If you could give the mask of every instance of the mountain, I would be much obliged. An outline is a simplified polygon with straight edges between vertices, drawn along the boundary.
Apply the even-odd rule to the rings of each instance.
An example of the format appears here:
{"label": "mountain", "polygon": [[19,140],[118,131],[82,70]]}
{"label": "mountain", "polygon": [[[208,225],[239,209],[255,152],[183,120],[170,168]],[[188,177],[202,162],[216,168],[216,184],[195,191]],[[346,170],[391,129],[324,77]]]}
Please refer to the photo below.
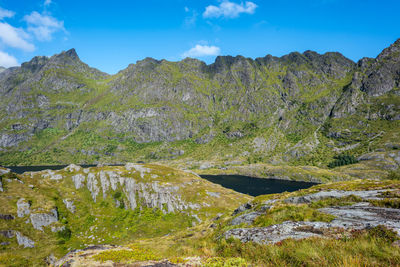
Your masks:
{"label": "mountain", "polygon": [[129,66],[115,75],[108,75],[90,67],[81,61],[74,49],[49,57],[36,57],[16,68],[7,69],[0,76],[0,95],[3,100],[0,104],[0,164],[11,165],[78,163],[122,163],[135,160],[152,161],[169,161],[195,168],[210,160],[209,166],[225,167],[233,162],[267,164],[313,165],[324,169],[339,154],[347,153],[358,158],[374,152],[384,153],[384,166],[373,165],[385,170],[397,169],[400,162],[389,156],[398,143],[400,96],[399,89],[400,39],[374,59],[364,58],[356,63],[337,53],[296,52],[280,57],[267,56],[263,58],[252,59],[239,56],[218,56],[213,64],[208,65],[201,61],[189,58],[176,62],[147,58]]}

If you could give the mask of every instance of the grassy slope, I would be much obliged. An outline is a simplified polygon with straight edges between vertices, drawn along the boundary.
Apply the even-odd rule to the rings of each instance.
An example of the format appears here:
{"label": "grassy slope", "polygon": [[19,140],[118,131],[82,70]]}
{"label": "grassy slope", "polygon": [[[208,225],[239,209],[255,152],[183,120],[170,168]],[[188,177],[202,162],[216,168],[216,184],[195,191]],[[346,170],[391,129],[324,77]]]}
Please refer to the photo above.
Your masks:
{"label": "grassy slope", "polygon": [[[44,258],[52,253],[58,258],[71,249],[77,249],[85,247],[91,244],[124,244],[135,239],[154,237],[159,237],[181,231],[199,222],[191,214],[195,214],[203,221],[207,221],[221,213],[233,210],[240,203],[247,201],[252,198],[234,192],[200,179],[189,173],[158,165],[144,165],[152,171],[141,178],[138,172],[130,174],[122,167],[89,168],[91,173],[96,173],[102,170],[120,171],[122,176],[145,182],[157,180],[162,184],[177,185],[181,186],[180,193],[183,201],[199,204],[206,203],[210,206],[203,206],[198,210],[191,210],[166,214],[159,210],[139,206],[136,210],[125,209],[121,206],[115,208],[115,199],[124,200],[124,192],[119,188],[115,191],[109,191],[108,195],[104,200],[101,191],[95,203],[86,187],[76,190],[70,177],[75,174],[64,170],[55,172],[63,175],[64,179],[58,182],[42,178],[40,173],[34,173],[32,179],[29,174],[21,175],[7,174],[2,177],[5,192],[0,193],[0,214],[13,214],[17,219],[10,221],[0,220],[0,230],[10,229],[19,231],[24,235],[35,241],[35,248],[22,248],[17,244],[16,239],[8,239],[0,236],[0,242],[11,242],[11,246],[0,246],[0,263],[10,264],[15,260],[15,266],[24,262],[35,265],[44,264]],[[25,223],[28,217],[22,218],[16,217],[16,201],[23,196],[27,201],[31,201],[33,212],[47,212],[56,207],[60,218],[53,226],[64,226],[72,231],[71,237],[64,236],[51,232],[50,227],[44,227],[44,232],[33,229],[31,223]],[[67,198],[73,200],[77,211],[73,214],[67,210],[62,200]],[[207,194],[207,191],[219,193],[219,198],[211,197]],[[20,179],[23,183],[17,182],[16,178]],[[185,182],[189,182],[192,184],[185,186]],[[12,178],[11,183],[6,179]],[[34,185],[32,189],[27,185]],[[158,178],[152,178],[155,174]]]}
{"label": "grassy slope", "polygon": [[[233,228],[228,224],[232,218],[228,213],[217,220],[210,222],[167,236],[137,240],[130,244],[136,252],[138,247],[143,255],[152,255],[152,259],[170,259],[175,262],[179,258],[181,263],[184,257],[200,256],[205,266],[242,266],[238,263],[250,264],[254,266],[397,266],[400,262],[400,248],[392,243],[399,238],[391,231],[380,227],[359,231],[339,231],[325,234],[327,238],[312,238],[301,240],[293,240],[289,239],[275,244],[263,245],[252,243],[241,243],[237,240],[231,239],[226,240],[220,236],[227,230]],[[356,196],[340,199],[328,199],[306,204],[295,205],[279,202],[276,207],[269,211],[269,216],[262,216],[257,219],[253,226],[265,226],[283,222],[287,220],[302,221],[329,221],[333,218],[328,215],[324,215],[316,211],[317,208],[341,205],[349,205],[361,201]],[[330,189],[351,190],[400,189],[400,182],[396,180],[385,180],[381,181],[367,180],[356,180],[344,182],[330,183],[295,192],[261,196],[257,197],[252,201],[255,209],[262,203],[270,198],[283,200],[289,197],[304,195]],[[128,252],[126,258],[121,257],[121,253],[115,251],[99,254],[97,259],[127,262],[139,260],[145,256],[139,257],[136,253]],[[399,195],[387,195],[394,200],[398,200]],[[236,261],[236,265],[228,265],[227,262]],[[218,262],[214,265],[207,265],[207,262]]]}

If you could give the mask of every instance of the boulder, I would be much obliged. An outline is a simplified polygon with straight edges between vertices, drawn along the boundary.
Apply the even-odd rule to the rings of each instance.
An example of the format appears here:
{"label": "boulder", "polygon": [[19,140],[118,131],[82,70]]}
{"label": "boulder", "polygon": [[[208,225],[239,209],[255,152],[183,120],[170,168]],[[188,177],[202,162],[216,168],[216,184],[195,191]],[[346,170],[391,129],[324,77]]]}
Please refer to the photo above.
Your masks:
{"label": "boulder", "polygon": [[27,202],[24,198],[20,198],[17,202],[17,213],[18,217],[23,217],[30,214],[30,206],[29,202]]}
{"label": "boulder", "polygon": [[34,244],[36,243],[27,237],[23,236],[20,232],[16,231],[15,234],[16,232],[17,241],[19,245],[23,245],[26,248],[34,248]]}
{"label": "boulder", "polygon": [[43,227],[46,226],[47,226],[58,221],[58,213],[56,209],[51,210],[51,213],[31,213],[30,218],[32,225],[35,229],[43,231]]}

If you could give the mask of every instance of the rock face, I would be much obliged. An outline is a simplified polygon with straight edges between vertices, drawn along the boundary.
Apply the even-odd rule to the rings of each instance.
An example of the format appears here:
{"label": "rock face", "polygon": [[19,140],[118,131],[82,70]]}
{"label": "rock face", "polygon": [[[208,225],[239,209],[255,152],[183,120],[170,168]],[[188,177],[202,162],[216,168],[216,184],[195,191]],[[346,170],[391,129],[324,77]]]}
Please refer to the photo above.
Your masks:
{"label": "rock face", "polygon": [[28,202],[23,198],[22,198],[18,200],[17,205],[17,209],[18,217],[23,217],[30,214],[30,206],[29,202]]}
{"label": "rock face", "polygon": [[16,235],[18,244],[24,246],[26,248],[34,248],[34,244],[36,243],[27,237],[23,236],[20,232],[16,231],[15,233]]}
{"label": "rock face", "polygon": [[76,208],[73,201],[72,200],[64,199],[63,198],[63,202],[68,210],[72,213],[75,213],[76,209]]}
{"label": "rock face", "polygon": [[51,210],[51,213],[32,213],[30,214],[30,218],[32,225],[35,229],[43,231],[43,227],[47,226],[58,221],[58,213],[56,209]]}

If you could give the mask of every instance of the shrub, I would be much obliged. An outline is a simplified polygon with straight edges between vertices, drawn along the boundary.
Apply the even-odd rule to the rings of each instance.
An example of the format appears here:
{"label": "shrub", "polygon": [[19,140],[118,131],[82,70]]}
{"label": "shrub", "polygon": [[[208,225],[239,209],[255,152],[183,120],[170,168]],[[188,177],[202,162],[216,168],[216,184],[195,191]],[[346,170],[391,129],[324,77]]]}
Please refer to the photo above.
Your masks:
{"label": "shrub", "polygon": [[399,171],[395,172],[397,171],[390,171],[387,177],[386,178],[386,179],[393,180],[400,180],[400,173]]}
{"label": "shrub", "polygon": [[382,239],[386,240],[390,242],[394,242],[394,241],[399,239],[397,235],[397,233],[390,229],[389,229],[382,225],[378,225],[378,226],[372,228],[368,230],[368,232],[369,236],[378,239]]}
{"label": "shrub", "polygon": [[341,166],[358,163],[359,161],[352,155],[343,154],[334,157],[334,161],[330,162],[328,165],[329,168],[333,168],[336,167]]}

